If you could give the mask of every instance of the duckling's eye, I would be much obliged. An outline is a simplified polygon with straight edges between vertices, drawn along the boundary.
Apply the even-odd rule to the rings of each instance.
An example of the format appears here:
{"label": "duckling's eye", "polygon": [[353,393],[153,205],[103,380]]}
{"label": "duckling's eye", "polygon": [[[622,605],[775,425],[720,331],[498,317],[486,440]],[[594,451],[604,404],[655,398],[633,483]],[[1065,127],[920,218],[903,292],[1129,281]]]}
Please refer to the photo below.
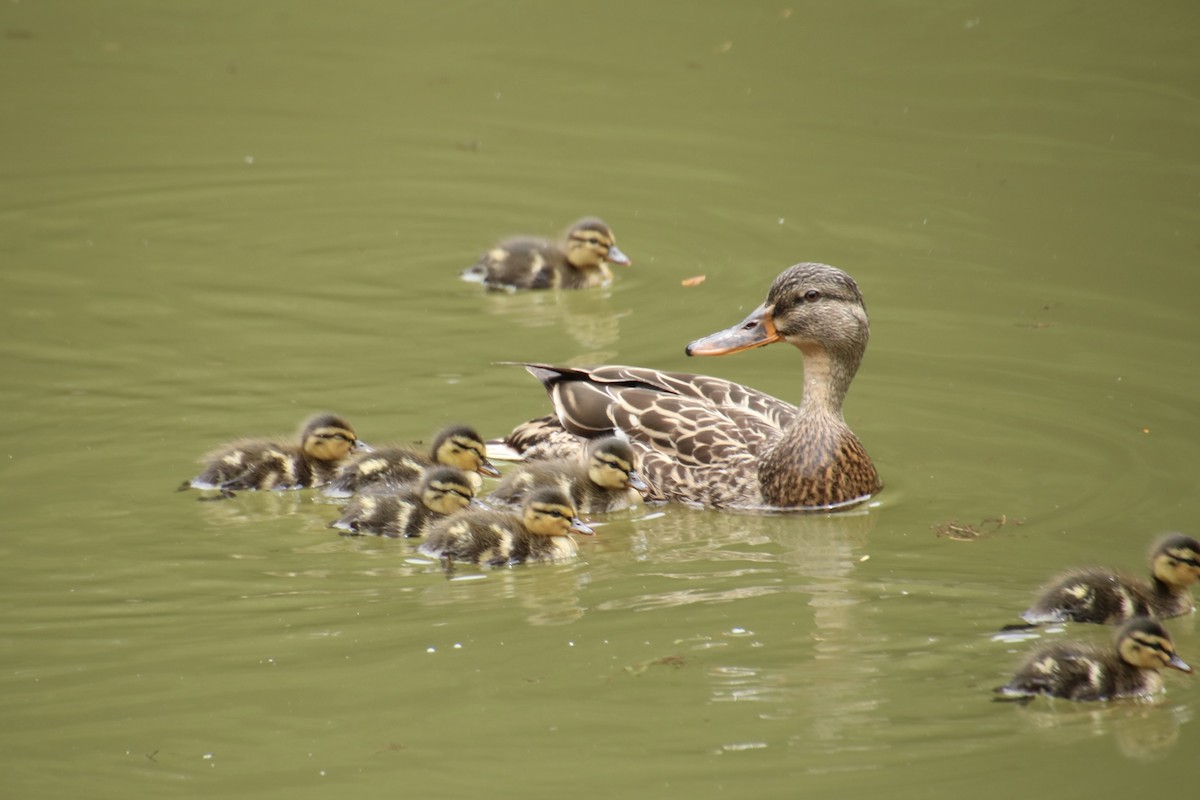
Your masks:
{"label": "duckling's eye", "polygon": [[813,302],[817,300],[821,297],[821,292],[816,289],[808,289],[804,295],[804,299],[809,302]]}

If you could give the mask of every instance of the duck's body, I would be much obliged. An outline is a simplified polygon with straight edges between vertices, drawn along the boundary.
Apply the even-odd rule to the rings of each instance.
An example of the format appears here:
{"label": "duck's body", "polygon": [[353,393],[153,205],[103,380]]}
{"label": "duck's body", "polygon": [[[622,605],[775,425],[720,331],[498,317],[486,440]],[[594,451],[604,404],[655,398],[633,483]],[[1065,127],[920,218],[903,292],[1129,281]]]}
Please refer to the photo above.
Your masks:
{"label": "duck's body", "polygon": [[326,485],[333,477],[339,466],[357,450],[364,449],[349,423],[336,415],[322,414],[305,421],[296,443],[274,438],[238,440],[224,445],[204,457],[205,468],[198,476],[183,483],[179,489],[195,488],[205,490],[216,490],[226,497],[239,490],[300,489]]}
{"label": "duck's body", "polygon": [[[640,450],[645,474],[660,498],[713,507],[804,509],[835,509],[861,502],[883,487],[870,457],[842,418],[842,403],[869,340],[869,323],[859,288],[848,274],[828,265],[807,263],[788,268],[774,281],[766,301],[740,324],[689,344],[688,355],[722,355],[781,341],[792,343],[804,356],[804,391],[799,407],[753,389],[719,378],[624,366],[573,368],[534,364],[524,365],[548,390],[561,428],[583,440],[620,432]],[[551,426],[543,419],[521,426],[505,440],[510,446],[552,441]],[[546,432],[539,438],[530,435],[531,425]]]}
{"label": "duck's body", "polygon": [[1189,587],[1200,580],[1200,540],[1174,532],[1160,538],[1151,549],[1151,576],[1149,581],[1099,567],[1072,570],[1055,578],[1041,591],[1035,604],[1020,615],[1026,622],[1032,624],[1070,621],[1106,624],[1115,624],[1137,616],[1168,618],[1191,612],[1196,607]]}
{"label": "duck's body", "polygon": [[433,524],[470,505],[475,495],[475,488],[467,473],[451,467],[433,467],[426,471],[419,484],[411,484],[396,492],[370,492],[354,495],[340,517],[329,526],[339,528],[351,534],[373,534],[393,538],[409,538],[422,536]]}
{"label": "duck's body", "polygon": [[565,560],[577,555],[577,547],[569,532],[591,534],[591,530],[577,518],[577,513],[569,496],[554,487],[546,487],[531,493],[524,502],[520,513],[485,509],[464,511],[435,525],[419,549],[423,554],[446,561],[496,565]]}
{"label": "duck's body", "polygon": [[541,239],[526,237],[512,239],[498,244],[482,255],[477,263],[463,272],[461,276],[464,280],[483,283],[489,289],[513,291],[531,289],[580,289],[608,285],[612,279],[609,263],[629,265],[631,260],[617,248],[615,237],[607,224],[596,218],[583,218],[569,228],[562,243],[557,244]]}
{"label": "duck's body", "polygon": [[1142,617],[1131,620],[1117,634],[1114,647],[1103,648],[1079,642],[1055,642],[1043,646],[1026,657],[1009,683],[994,690],[1005,699],[1023,700],[1040,695],[1083,701],[1092,701],[1151,695],[1162,690],[1161,668],[1171,668],[1190,673],[1193,669],[1176,655],[1171,638],[1157,621]]}
{"label": "duck's body", "polygon": [[577,456],[548,461],[528,463],[508,473],[489,496],[489,500],[509,505],[519,505],[525,496],[542,486],[554,486],[570,496],[579,512],[583,514],[603,513],[626,509],[638,503],[649,488],[637,472],[638,458],[629,442],[617,437],[608,437],[589,443],[584,461]]}
{"label": "duck's body", "polygon": [[406,447],[393,446],[380,448],[349,458],[337,471],[326,491],[331,496],[347,496],[370,489],[397,491],[406,485],[418,481],[428,469],[438,464],[491,477],[500,477],[500,472],[487,460],[485,444],[477,432],[466,426],[455,425],[445,428],[434,439],[428,452],[422,452]]}

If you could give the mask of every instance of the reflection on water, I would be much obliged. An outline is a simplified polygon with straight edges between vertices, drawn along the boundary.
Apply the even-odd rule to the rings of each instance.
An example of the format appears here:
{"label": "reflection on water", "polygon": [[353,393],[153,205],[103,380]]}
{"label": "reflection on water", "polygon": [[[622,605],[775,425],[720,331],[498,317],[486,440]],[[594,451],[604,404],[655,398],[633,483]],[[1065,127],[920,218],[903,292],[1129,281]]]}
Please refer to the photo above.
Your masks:
{"label": "reflection on water", "polygon": [[583,291],[531,291],[512,294],[501,292],[484,292],[482,303],[486,313],[508,324],[533,329],[549,328],[546,334],[556,339],[565,334],[580,350],[558,360],[575,365],[612,362],[617,357],[620,334],[620,320],[634,312],[626,308],[622,309],[614,304],[611,287]]}
{"label": "reflection on water", "polygon": [[1193,713],[1188,706],[1170,702],[1162,694],[1150,699],[1108,704],[1039,701],[1013,710],[1018,716],[1024,733],[1035,737],[1045,747],[1064,747],[1076,740],[1113,737],[1116,750],[1121,756],[1135,761],[1152,762],[1165,757],[1178,743],[1183,725],[1191,721]]}
{"label": "reflection on water", "polygon": [[[578,620],[585,611],[580,595],[589,581],[586,569],[577,564],[532,564],[485,569],[482,573],[469,569],[456,578],[455,574],[447,575],[444,580],[426,581],[419,593],[419,601],[422,606],[464,608],[502,604],[514,604],[524,621],[532,625],[561,625]],[[424,566],[424,573],[444,572],[442,565],[429,561]]]}

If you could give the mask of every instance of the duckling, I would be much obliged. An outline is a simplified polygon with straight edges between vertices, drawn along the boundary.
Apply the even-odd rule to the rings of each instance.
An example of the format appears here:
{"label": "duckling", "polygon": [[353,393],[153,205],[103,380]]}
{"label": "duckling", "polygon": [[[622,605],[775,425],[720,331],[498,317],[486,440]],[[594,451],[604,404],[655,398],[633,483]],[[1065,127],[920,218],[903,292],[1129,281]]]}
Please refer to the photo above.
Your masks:
{"label": "duckling", "polygon": [[428,468],[436,464],[481,474],[490,477],[500,477],[500,471],[486,458],[486,446],[477,432],[468,426],[454,425],[444,429],[434,439],[427,455],[404,447],[384,447],[352,458],[342,465],[326,490],[327,494],[337,497],[346,497],[371,487],[383,487],[392,491],[419,479]]}
{"label": "duckling", "polygon": [[483,283],[488,289],[514,291],[521,289],[578,289],[609,285],[613,279],[609,264],[630,265],[632,260],[617,248],[615,237],[607,224],[595,217],[588,217],[575,222],[567,231],[562,243],[554,244],[541,239],[523,237],[502,242],[483,254],[477,263],[460,274],[463,280]]}
{"label": "duckling", "polygon": [[1169,634],[1157,621],[1144,617],[1137,617],[1126,623],[1118,632],[1112,650],[1076,642],[1054,642],[1037,649],[1026,658],[1008,683],[995,689],[1002,699],[1027,701],[1038,694],[1082,701],[1089,701],[1151,695],[1162,690],[1162,679],[1158,671],[1168,667],[1190,674],[1193,669],[1177,655]]}
{"label": "duckling", "polygon": [[550,414],[522,423],[507,436],[486,440],[486,452],[489,458],[502,461],[524,462],[557,460],[567,458],[578,458],[582,455],[583,440],[565,429],[557,416]]}
{"label": "duckling", "polygon": [[179,486],[180,492],[189,488],[220,491],[220,497],[232,497],[235,490],[298,489],[323,486],[331,480],[340,464],[356,451],[370,449],[359,441],[353,427],[341,417],[330,414],[321,414],[311,418],[303,424],[297,444],[285,444],[275,439],[252,439],[235,441],[222,446],[205,457],[206,468],[198,475]]}
{"label": "duckling", "polygon": [[493,565],[499,565],[563,560],[577,555],[577,545],[568,533],[593,534],[592,529],[582,522],[570,497],[559,488],[545,487],[530,493],[523,504],[521,513],[484,509],[466,511],[437,523],[429,532],[429,536],[418,550],[423,554],[443,560],[447,565],[455,561]]}
{"label": "duckling", "polygon": [[543,485],[555,486],[571,497],[580,513],[593,514],[626,509],[637,503],[650,488],[637,471],[638,457],[628,441],[614,436],[592,441],[587,448],[586,461],[581,462],[578,457],[528,464],[507,474],[488,498],[504,504],[517,505],[528,492]]}
{"label": "duckling", "polygon": [[1115,624],[1136,616],[1167,618],[1181,615],[1194,610],[1194,601],[1189,587],[1200,579],[1200,540],[1178,533],[1170,533],[1155,541],[1150,553],[1151,579],[1147,581],[1099,567],[1072,570],[1057,577],[1044,588],[1034,605],[1022,613],[1021,617],[1030,625],[1066,621]]}
{"label": "duckling", "polygon": [[349,535],[368,533],[393,538],[411,538],[421,536],[432,524],[472,504],[475,496],[475,487],[466,472],[450,467],[433,467],[426,471],[419,485],[410,485],[395,493],[371,492],[355,495],[337,520],[331,523],[330,527],[343,529]]}

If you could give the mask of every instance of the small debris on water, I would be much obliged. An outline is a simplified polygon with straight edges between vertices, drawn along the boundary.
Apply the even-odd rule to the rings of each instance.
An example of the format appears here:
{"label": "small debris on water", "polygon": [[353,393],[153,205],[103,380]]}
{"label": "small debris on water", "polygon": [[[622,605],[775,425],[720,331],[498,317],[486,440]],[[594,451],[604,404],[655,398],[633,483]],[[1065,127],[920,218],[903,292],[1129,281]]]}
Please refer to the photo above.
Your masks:
{"label": "small debris on water", "polygon": [[1023,520],[1012,520],[1003,514],[998,517],[986,518],[977,525],[959,523],[955,519],[933,527],[937,536],[957,541],[974,541],[984,536],[992,533],[1009,524],[1019,525],[1023,524]]}

